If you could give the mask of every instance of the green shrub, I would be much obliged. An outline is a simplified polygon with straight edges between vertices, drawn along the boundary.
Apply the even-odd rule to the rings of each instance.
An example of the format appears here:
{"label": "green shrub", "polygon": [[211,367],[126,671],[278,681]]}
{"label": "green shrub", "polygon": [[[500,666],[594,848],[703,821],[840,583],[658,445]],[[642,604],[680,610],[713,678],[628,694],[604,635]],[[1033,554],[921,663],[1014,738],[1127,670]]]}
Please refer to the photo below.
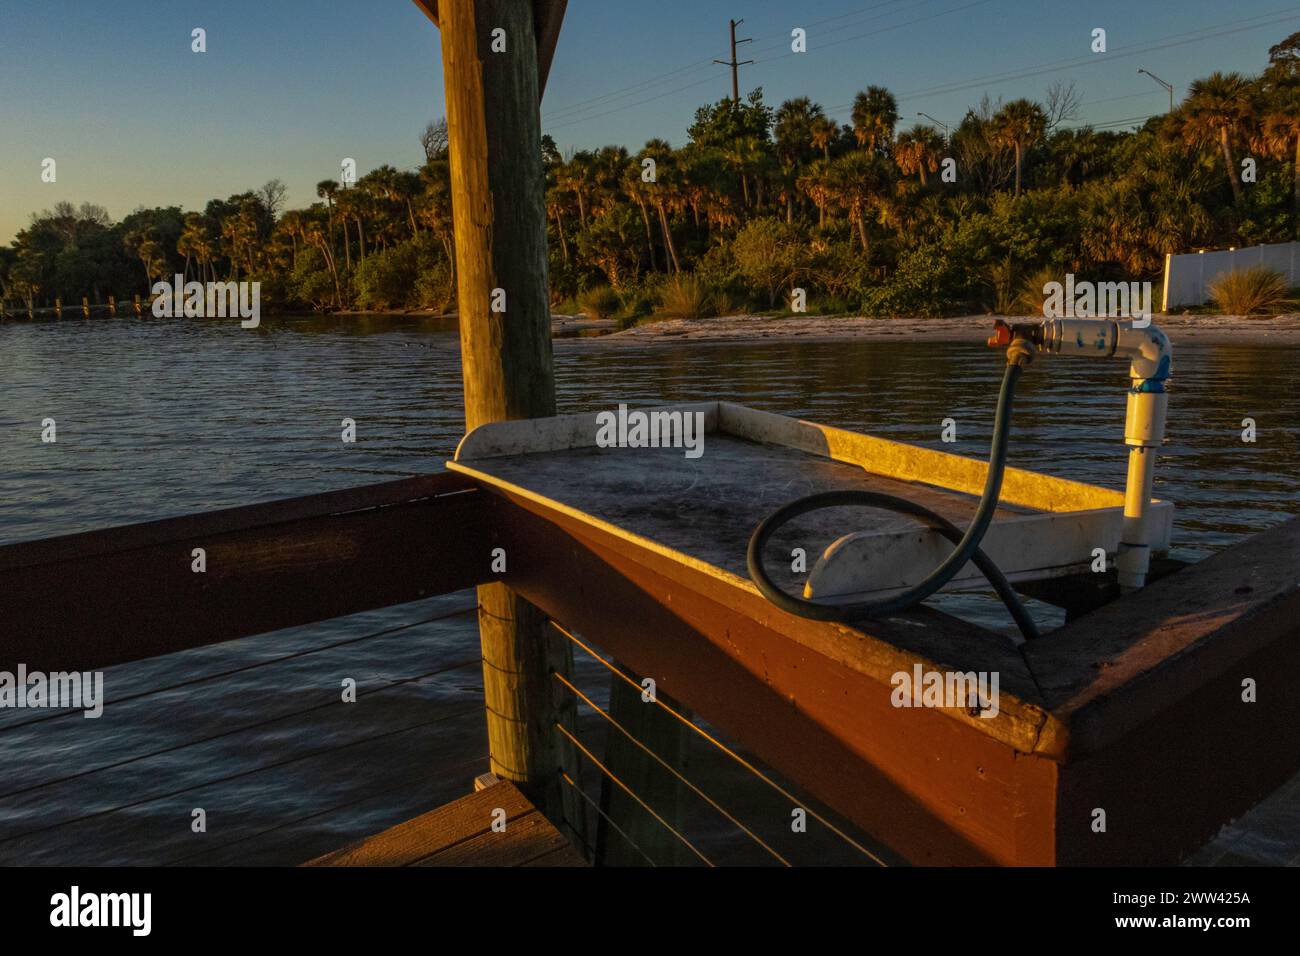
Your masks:
{"label": "green shrub", "polygon": [[623,306],[622,300],[614,289],[607,285],[600,285],[584,290],[577,298],[578,305],[581,310],[588,318],[605,320],[613,318]]}
{"label": "green shrub", "polygon": [[781,292],[790,286],[811,264],[811,256],[807,238],[799,227],[772,218],[764,218],[751,221],[741,228],[732,243],[732,250],[739,273],[752,286],[766,293],[768,306],[774,308]]}
{"label": "green shrub", "polygon": [[440,315],[448,314],[456,300],[456,289],[449,262],[444,259],[434,263],[431,267],[422,268],[416,280],[415,289],[416,298],[420,307],[430,309]]}
{"label": "green shrub", "polygon": [[415,241],[407,241],[388,249],[372,253],[356,265],[352,285],[359,308],[379,311],[406,307],[416,283],[418,270],[418,249]]}
{"label": "green shrub", "polygon": [[1255,266],[1237,270],[1220,275],[1209,286],[1210,295],[1225,314],[1248,315],[1255,312],[1270,310],[1286,302],[1289,290],[1286,278],[1281,273],[1265,266]]}
{"label": "green shrub", "polygon": [[[336,307],[336,293],[333,277],[326,267],[324,258],[316,248],[307,247],[299,250],[296,268],[289,274],[288,293],[290,301],[294,306],[310,308],[314,311],[325,311]],[[340,280],[340,290],[345,297],[342,305],[346,308],[346,287]]]}
{"label": "green shrub", "polygon": [[622,322],[629,324],[639,318],[649,315],[655,311],[660,297],[660,283],[657,275],[647,275],[625,286],[618,292],[622,305],[619,317]]}
{"label": "green shrub", "polygon": [[709,248],[696,262],[693,274],[711,289],[722,291],[740,291],[741,276],[730,245],[726,243],[718,243]]}
{"label": "green shrub", "polygon": [[661,305],[657,313],[667,318],[694,319],[704,318],[717,315],[720,302],[717,293],[698,277],[692,274],[678,273],[664,283],[661,293]]}
{"label": "green shrub", "polygon": [[964,306],[971,296],[966,277],[939,245],[924,244],[903,254],[894,270],[881,283],[865,288],[863,295],[863,311],[869,315],[912,316],[934,317],[950,313],[956,308]]}

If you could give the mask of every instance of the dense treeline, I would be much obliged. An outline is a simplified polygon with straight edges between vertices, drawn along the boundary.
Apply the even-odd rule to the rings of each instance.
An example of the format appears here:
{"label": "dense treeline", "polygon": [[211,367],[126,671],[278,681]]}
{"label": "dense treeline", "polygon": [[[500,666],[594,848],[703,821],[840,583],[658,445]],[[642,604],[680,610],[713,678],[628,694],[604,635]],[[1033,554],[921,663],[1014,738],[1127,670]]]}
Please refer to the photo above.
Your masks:
{"label": "dense treeline", "polygon": [[[699,108],[681,149],[653,139],[635,153],[616,145],[561,157],[549,136],[543,142],[552,293],[557,307],[630,317],[654,311],[691,317],[734,308],[781,309],[794,286],[807,290],[809,310],[926,315],[988,309],[1006,312],[1047,271],[1111,278],[1156,278],[1166,252],[1291,240],[1300,236],[1300,38],[1299,32],[1273,47],[1259,76],[1217,72],[1194,82],[1180,105],[1131,133],[1070,126],[1078,104],[1072,87],[1054,86],[1043,101],[980,102],[946,138],[930,125],[902,127],[897,101],[887,89],[873,85],[856,95],[849,124],[839,124],[806,97],[768,106],[759,88],[738,104],[729,99]],[[197,280],[259,279],[264,307],[284,309],[452,309],[455,297],[451,202],[445,124],[430,125],[422,138],[427,162],[416,172],[381,166],[345,188],[331,179],[317,184],[318,202],[302,210],[282,210],[284,189],[278,180],[188,213],[177,207],[140,209],[115,224],[99,206],[62,204],[36,217],[0,255],[0,293],[9,303],[144,294],[153,282],[179,273]]]}

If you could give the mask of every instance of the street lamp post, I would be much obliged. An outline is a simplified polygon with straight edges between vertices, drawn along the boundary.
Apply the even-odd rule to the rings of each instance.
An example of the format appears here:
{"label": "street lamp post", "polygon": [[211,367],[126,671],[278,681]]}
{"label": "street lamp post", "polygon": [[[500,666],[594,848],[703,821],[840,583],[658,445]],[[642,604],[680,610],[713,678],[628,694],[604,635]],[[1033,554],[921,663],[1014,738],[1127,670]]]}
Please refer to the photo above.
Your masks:
{"label": "street lamp post", "polygon": [[1169,99],[1169,109],[1172,113],[1174,106],[1174,87],[1170,84],[1156,76],[1149,71],[1143,68],[1139,68],[1137,72],[1148,76],[1168,91]]}
{"label": "street lamp post", "polygon": [[945,124],[926,113],[922,112],[918,112],[918,117],[924,117],[943,129],[944,133],[945,143],[948,143],[950,139],[950,134],[949,127]]}

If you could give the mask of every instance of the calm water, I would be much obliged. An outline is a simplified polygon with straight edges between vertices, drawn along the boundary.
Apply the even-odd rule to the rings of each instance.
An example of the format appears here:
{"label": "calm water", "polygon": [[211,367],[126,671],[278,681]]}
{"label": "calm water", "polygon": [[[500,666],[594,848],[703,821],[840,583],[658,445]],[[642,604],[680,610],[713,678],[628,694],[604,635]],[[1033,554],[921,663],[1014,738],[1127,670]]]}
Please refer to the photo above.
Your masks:
{"label": "calm water", "polygon": [[[31,723],[32,712],[0,711],[0,862],[293,862],[460,794],[485,766],[476,643],[467,593],[111,669],[105,683],[110,706],[100,721],[64,718]],[[0,325],[0,544],[333,489],[439,469],[462,432],[458,346],[454,324],[425,319],[269,319],[256,331],[221,322],[108,320]],[[670,345],[636,349],[560,340],[555,353],[561,412],[606,408],[618,403],[722,399],[975,456],[985,455],[1002,356],[975,346],[893,343]],[[1156,474],[1156,495],[1176,503],[1175,555],[1196,559],[1300,510],[1300,348],[1187,347],[1176,352],[1168,437]],[[1124,366],[1060,359],[1036,362],[1022,380],[1010,460],[1018,466],[1117,488],[1124,482]],[[1000,606],[976,595],[947,600],[949,606],[1004,631],[1010,627]],[[363,693],[357,705],[336,706],[341,678],[355,678]],[[959,426],[956,446],[939,442],[940,421],[951,416]],[[357,444],[340,443],[340,420],[357,421]],[[39,441],[44,418],[57,421],[58,443]],[[1258,442],[1241,442],[1242,418],[1257,421]],[[190,828],[196,807],[207,812],[207,834]],[[596,683],[600,669],[584,664],[579,674]],[[717,854],[733,853],[719,837]]]}

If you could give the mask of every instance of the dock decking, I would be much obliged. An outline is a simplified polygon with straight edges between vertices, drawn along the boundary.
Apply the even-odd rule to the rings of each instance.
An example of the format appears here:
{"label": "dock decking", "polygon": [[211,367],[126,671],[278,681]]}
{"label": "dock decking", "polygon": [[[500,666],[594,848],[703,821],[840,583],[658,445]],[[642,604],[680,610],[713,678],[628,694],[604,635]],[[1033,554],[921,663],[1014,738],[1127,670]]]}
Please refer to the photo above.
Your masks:
{"label": "dock decking", "polygon": [[476,792],[341,849],[309,861],[305,866],[346,866],[521,867],[583,867],[589,865],[568,839],[537,810],[517,787],[508,781],[499,781]]}

